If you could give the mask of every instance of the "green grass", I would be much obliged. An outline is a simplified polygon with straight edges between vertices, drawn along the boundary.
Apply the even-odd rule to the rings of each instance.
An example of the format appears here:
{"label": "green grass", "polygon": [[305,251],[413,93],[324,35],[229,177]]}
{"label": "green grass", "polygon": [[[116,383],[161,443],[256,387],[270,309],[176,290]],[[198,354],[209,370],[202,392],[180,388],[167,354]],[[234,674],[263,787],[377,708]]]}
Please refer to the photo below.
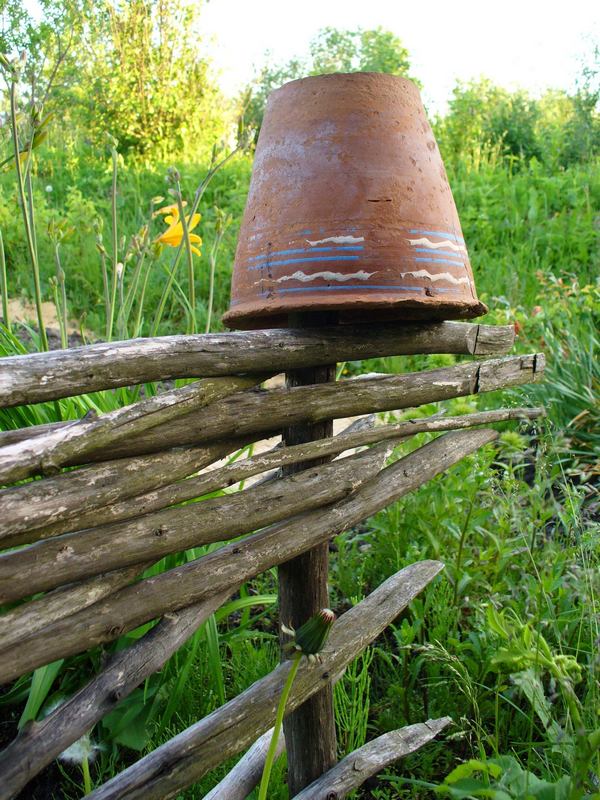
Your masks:
{"label": "green grass", "polygon": [[600,203],[600,172],[596,165],[577,166],[549,175],[542,166],[534,162],[513,174],[507,167],[483,165],[478,171],[461,169],[449,176],[472,262],[479,294],[494,309],[504,307],[523,307],[529,310],[543,302],[544,296],[540,273],[558,277],[572,275],[583,285],[593,282],[600,272],[600,251],[598,245],[597,214]]}
{"label": "green grass", "polygon": [[[111,166],[109,153],[78,144],[71,153],[61,148],[47,147],[34,164],[34,190],[42,285],[45,300],[52,300],[49,282],[55,271],[53,253],[47,231],[50,222],[60,222],[70,231],[60,248],[62,265],[66,275],[69,314],[96,336],[103,336],[105,316],[101,263],[97,247],[98,227],[107,250],[111,250]],[[220,315],[228,304],[230,275],[239,223],[246,196],[251,166],[247,157],[237,156],[209,183],[200,208],[202,219],[197,230],[203,238],[202,256],[196,263],[196,280],[198,329],[203,331],[206,318],[210,269],[209,252],[216,233],[218,209],[225,209],[235,220],[226,232],[217,258],[215,303],[217,327]],[[169,167],[176,165],[180,172],[183,197],[191,205],[196,188],[206,173],[209,164],[143,164],[133,160],[126,164],[120,158],[118,169],[117,200],[117,234],[121,256],[129,240],[149,220],[152,198],[165,197],[164,205],[174,201],[167,194],[166,174]],[[0,229],[3,235],[11,297],[32,298],[32,284],[21,220],[15,216],[16,194],[13,172],[0,173]],[[148,333],[173,255],[172,248],[167,248],[150,270],[144,316],[143,331]],[[179,332],[185,329],[185,308],[176,291],[170,298],[161,333]],[[155,239],[166,227],[161,217],[151,221],[150,238]],[[185,266],[181,263],[176,278],[185,285]],[[125,264],[125,287],[132,278],[132,266]]]}

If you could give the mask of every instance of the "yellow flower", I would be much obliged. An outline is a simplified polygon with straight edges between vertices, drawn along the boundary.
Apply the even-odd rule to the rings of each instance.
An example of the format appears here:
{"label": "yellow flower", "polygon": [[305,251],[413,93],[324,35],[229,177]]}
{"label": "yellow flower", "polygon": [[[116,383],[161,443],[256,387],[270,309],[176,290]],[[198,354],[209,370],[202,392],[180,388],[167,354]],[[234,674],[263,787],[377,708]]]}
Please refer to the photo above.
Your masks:
{"label": "yellow flower", "polygon": [[[154,212],[154,216],[159,214],[168,215],[177,218],[179,217],[179,210],[178,205],[175,203],[163,207],[158,209]],[[182,206],[185,208],[187,205],[187,201],[182,201]],[[169,217],[167,216],[165,221],[167,221]]]}
{"label": "yellow flower", "polygon": [[[160,244],[173,247],[178,247],[181,243],[184,237],[182,221],[179,218],[177,206],[171,206],[160,210],[162,214],[166,212],[165,221],[169,226],[167,230],[155,240]],[[199,256],[201,255],[200,249],[192,245],[203,243],[201,237],[190,232],[198,225],[201,218],[201,214],[195,214],[190,217],[186,217],[186,221],[188,228],[188,234],[192,252]]]}

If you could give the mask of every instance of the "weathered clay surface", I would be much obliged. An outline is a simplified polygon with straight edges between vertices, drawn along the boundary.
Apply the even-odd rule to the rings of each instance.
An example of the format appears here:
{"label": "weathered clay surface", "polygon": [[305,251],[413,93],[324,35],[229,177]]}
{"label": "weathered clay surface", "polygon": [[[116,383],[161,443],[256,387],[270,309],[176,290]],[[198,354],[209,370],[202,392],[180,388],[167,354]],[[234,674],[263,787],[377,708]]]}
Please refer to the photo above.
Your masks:
{"label": "weathered clay surface", "polygon": [[236,255],[231,306],[223,320],[232,327],[253,327],[267,316],[270,325],[286,324],[288,313],[326,309],[340,312],[341,321],[358,318],[434,319],[475,317],[488,310],[477,298],[470,263],[444,166],[416,86],[407,79],[374,72],[317,76],[289,83],[271,93],[257,147],[252,179]]}

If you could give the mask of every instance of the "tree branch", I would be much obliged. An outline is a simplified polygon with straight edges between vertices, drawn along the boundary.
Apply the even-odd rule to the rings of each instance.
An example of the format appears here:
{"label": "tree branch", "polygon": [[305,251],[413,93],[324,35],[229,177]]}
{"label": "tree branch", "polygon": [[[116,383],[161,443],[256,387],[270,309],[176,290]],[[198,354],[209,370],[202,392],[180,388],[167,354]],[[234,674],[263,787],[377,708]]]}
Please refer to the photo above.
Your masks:
{"label": "tree branch", "polygon": [[363,452],[265,485],[180,507],[168,509],[112,525],[52,538],[0,556],[0,603],[8,602],[113,569],[154,561],[172,553],[233,538],[273,523],[345,498],[363,482],[373,477],[382,467],[389,449],[373,448]]}
{"label": "tree branch", "polygon": [[207,407],[137,436],[120,440],[116,445],[92,451],[86,458],[93,461],[158,451],[166,448],[275,432],[302,421],[317,422],[322,420],[411,407],[458,397],[512,387],[542,380],[545,358],[541,353],[486,361],[473,361],[451,367],[404,374],[360,378],[329,384],[239,392]]}

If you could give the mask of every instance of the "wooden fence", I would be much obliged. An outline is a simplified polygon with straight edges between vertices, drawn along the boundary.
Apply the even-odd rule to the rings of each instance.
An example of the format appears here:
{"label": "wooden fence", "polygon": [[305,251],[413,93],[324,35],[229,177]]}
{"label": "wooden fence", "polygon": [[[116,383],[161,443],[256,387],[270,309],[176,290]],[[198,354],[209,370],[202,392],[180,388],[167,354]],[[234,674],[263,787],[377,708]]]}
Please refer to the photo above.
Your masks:
{"label": "wooden fence", "polygon": [[[158,623],[127,649],[114,654],[98,674],[47,716],[24,727],[0,756],[0,799],[14,798],[38,772],[89,730],[173,654],[246,581],[324,543],[412,491],[495,438],[497,433],[481,425],[542,415],[542,409],[509,408],[454,417],[438,416],[348,431],[314,441],[286,446],[202,471],[246,445],[294,425],[400,409],[539,381],[545,364],[541,355],[503,357],[513,344],[512,328],[447,322],[433,325],[380,325],[169,337],[103,344],[57,352],[0,359],[0,406],[31,404],[134,384],[193,377],[198,380],[103,415],[0,432],[0,604],[0,681],[5,684],[41,666],[109,642],[149,621]],[[285,662],[250,688],[92,792],[92,798],[171,798],[227,759],[252,747],[209,798],[245,798],[260,777],[265,747],[290,662]],[[347,666],[444,568],[439,562],[418,562],[398,572],[336,622],[319,664],[302,663],[285,713],[291,712],[336,680]],[[385,765],[428,742],[449,723],[444,717],[381,736],[338,764],[296,795],[300,798],[342,798]],[[369,376],[318,385],[260,389],[266,377],[283,371],[375,357],[419,353],[446,353],[495,357],[417,373]],[[149,576],[143,573],[164,556],[216,542],[220,548],[177,567]],[[423,431],[445,433],[386,467],[392,444]],[[286,468],[245,490],[181,505],[259,474]],[[372,446],[328,463],[314,463],[368,445]],[[309,466],[290,475],[291,465]]]}

